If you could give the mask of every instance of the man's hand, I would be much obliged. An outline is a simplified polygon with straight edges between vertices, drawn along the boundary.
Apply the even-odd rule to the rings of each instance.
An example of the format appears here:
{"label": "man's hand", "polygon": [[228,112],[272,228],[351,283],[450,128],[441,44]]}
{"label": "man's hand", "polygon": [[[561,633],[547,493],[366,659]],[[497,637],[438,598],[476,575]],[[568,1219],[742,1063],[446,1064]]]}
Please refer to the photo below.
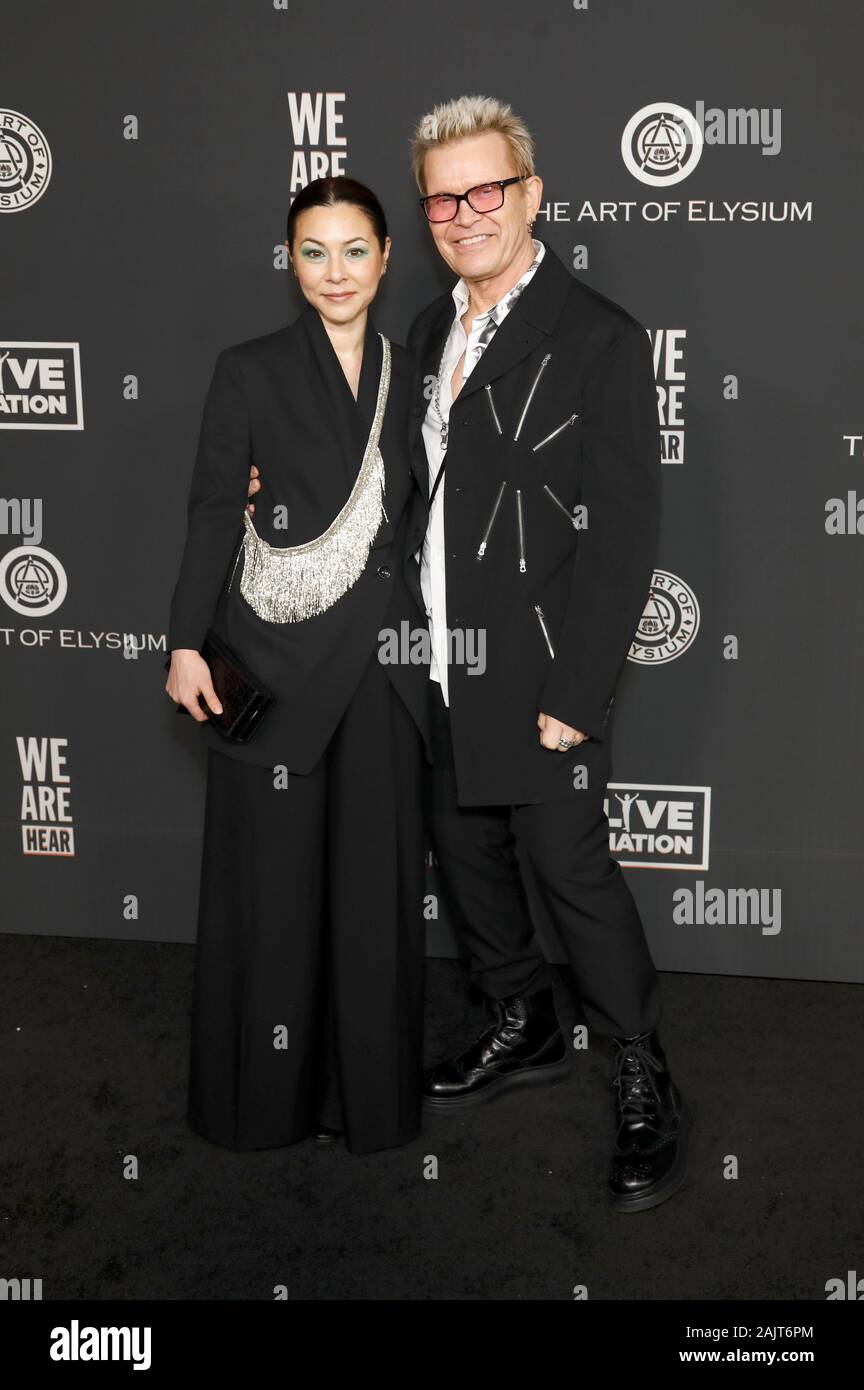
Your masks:
{"label": "man's hand", "polygon": [[[259,475],[259,471],[253,463],[250,469],[250,481],[247,496],[251,498],[260,488],[262,484],[258,481]],[[247,505],[247,510],[251,517],[254,513],[254,503],[250,502]]]}
{"label": "man's hand", "polygon": [[197,722],[205,722],[208,717],[199,704],[198,695],[202,694],[210,710],[216,714],[222,714],[222,706],[213,688],[209,667],[198,651],[191,649],[173,649],[171,655],[171,665],[165,688],[166,692],[175,703],[184,706]]}
{"label": "man's hand", "polygon": [[561,748],[558,742],[562,739],[569,740],[571,747],[576,746],[589,736],[541,712],[538,717],[537,724],[540,731],[540,743],[544,748],[557,751],[562,753],[569,752],[570,748]]}

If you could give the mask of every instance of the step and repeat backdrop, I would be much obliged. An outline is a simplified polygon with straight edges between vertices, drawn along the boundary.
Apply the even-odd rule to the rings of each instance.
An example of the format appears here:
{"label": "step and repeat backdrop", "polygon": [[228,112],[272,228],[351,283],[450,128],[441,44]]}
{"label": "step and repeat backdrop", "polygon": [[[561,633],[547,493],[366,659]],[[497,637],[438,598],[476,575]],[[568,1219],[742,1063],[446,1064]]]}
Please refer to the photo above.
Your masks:
{"label": "step and repeat backdrop", "polygon": [[[381,329],[403,343],[414,313],[451,283],[433,251],[409,170],[409,140],[416,117],[440,100],[478,91],[508,100],[534,131],[545,197],[536,228],[580,280],[625,306],[646,327],[653,351],[663,446],[664,514],[658,567],[620,686],[608,807],[611,855],[625,868],[660,969],[846,981],[864,980],[861,898],[864,773],[861,726],[864,614],[864,438],[861,231],[864,208],[859,66],[864,24],[857,4],[736,0],[721,6],[693,0],[479,0],[428,5],[338,0],[88,0],[21,7],[5,17],[0,94],[0,526],[0,837],[5,932],[191,942],[195,935],[205,771],[204,747],[164,693],[168,608],[184,539],[186,498],[206,389],[220,348],[284,325],[300,311],[282,242],[289,201],[314,176],[345,172],[370,184],[383,200],[395,244],[375,315]],[[431,862],[425,913],[430,955],[458,953]]]}

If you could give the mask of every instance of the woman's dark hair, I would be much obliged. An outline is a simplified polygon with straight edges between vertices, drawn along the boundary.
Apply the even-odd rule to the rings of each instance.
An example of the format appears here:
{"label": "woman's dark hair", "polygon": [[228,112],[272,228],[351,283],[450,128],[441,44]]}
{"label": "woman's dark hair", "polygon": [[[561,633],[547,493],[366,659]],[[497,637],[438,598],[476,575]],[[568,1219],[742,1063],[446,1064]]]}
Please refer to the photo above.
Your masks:
{"label": "woman's dark hair", "polygon": [[286,238],[289,248],[293,248],[297,219],[304,211],[316,207],[331,207],[341,203],[351,204],[361,209],[369,217],[382,252],[385,248],[387,229],[385,213],[378,198],[366,185],[346,176],[331,176],[314,179],[300,191],[291,204],[286,223]]}

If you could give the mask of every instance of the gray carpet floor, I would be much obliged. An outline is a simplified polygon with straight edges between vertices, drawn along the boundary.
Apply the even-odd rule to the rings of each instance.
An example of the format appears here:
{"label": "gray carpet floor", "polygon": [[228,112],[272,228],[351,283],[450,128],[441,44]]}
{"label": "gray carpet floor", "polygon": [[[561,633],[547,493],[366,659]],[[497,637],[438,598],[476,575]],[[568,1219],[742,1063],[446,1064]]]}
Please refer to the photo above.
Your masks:
{"label": "gray carpet floor", "polygon": [[[557,1087],[514,1093],[461,1118],[428,1120],[420,1139],[405,1148],[359,1157],[308,1142],[277,1150],[234,1154],[197,1137],[184,1119],[192,946],[2,935],[0,945],[2,1141],[0,1145],[0,1275],[43,1279],[43,1299],[271,1300],[280,1286],[295,1300],[571,1300],[582,1285],[591,1299],[825,1299],[825,1281],[860,1267],[864,1258],[862,1188],[864,1027],[859,986],[666,974],[661,1034],[674,1074],[690,1100],[695,1120],[689,1177],[672,1201],[645,1213],[621,1214],[608,1207],[603,1183],[613,1118],[607,1043],[573,1054],[572,1076]],[[428,962],[427,1047],[430,1062],[471,1040],[485,1016],[457,961]],[[566,969],[555,968],[556,994],[567,1028],[577,1019]],[[137,1179],[122,1176],[127,1154],[138,1159]],[[438,1178],[424,1177],[430,1155],[437,1160]]]}

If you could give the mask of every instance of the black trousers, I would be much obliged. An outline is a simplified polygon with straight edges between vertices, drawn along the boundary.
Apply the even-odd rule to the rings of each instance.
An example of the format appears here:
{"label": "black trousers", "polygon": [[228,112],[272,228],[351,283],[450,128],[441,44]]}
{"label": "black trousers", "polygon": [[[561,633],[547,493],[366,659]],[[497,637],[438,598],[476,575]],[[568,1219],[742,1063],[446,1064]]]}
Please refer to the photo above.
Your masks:
{"label": "black trousers", "polygon": [[323,1124],[344,1131],[347,1147],[356,1154],[410,1142],[420,1132],[425,938],[423,912],[422,745],[415,725],[375,654],[325,754],[309,775],[284,775],[279,788],[274,771],[209,750],[192,1016],[188,1114],[193,1128],[213,1142],[232,1149],[279,1147],[304,1139]]}
{"label": "black trousers", "polygon": [[463,808],[458,805],[449,713],[438,682],[430,680],[434,766],[427,770],[425,791],[427,826],[437,858],[444,895],[459,939],[470,955],[472,981],[492,999],[530,993],[550,983],[546,960],[534,934],[519,856],[526,863],[568,958],[589,1027],[605,1035],[629,1036],[656,1027],[661,1015],[660,987],[636,905],[620,866],[609,856],[609,826],[602,802],[611,772],[611,733],[601,746],[605,748],[604,775],[567,802]]}

